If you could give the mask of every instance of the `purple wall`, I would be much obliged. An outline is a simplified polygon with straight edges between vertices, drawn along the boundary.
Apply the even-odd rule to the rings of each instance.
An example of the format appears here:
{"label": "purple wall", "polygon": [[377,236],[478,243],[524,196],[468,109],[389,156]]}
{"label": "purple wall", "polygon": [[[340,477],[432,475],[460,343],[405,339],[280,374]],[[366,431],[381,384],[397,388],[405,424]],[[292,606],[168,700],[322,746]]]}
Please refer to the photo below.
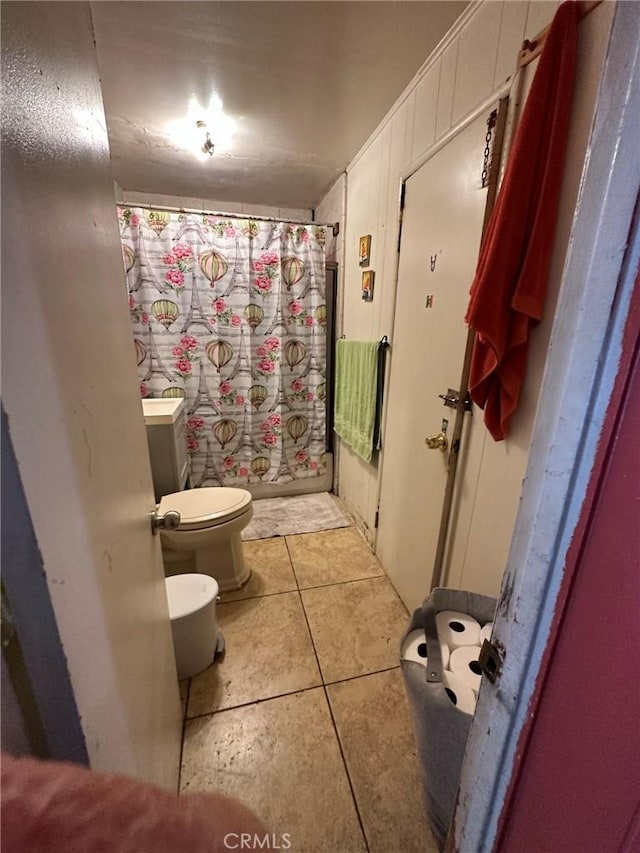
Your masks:
{"label": "purple wall", "polygon": [[640,317],[640,288],[636,285],[635,304],[629,315],[635,328],[629,329],[618,381],[590,487],[590,499],[568,557],[571,579],[548,667],[510,801],[504,813],[502,835],[497,848],[501,851],[535,851],[539,853],[601,853],[640,850],[639,818],[640,786],[640,469],[640,381],[638,321]]}

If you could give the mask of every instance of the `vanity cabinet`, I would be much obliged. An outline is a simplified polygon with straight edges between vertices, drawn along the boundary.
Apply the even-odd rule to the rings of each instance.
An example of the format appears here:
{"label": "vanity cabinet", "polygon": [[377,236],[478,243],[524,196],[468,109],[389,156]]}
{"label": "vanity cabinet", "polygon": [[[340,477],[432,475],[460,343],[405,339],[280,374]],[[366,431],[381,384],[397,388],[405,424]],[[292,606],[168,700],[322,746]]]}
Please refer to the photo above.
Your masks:
{"label": "vanity cabinet", "polygon": [[146,428],[154,489],[156,501],[160,500],[162,496],[188,488],[190,471],[186,440],[186,410],[184,398],[169,398],[167,399],[142,399],[143,414]]}

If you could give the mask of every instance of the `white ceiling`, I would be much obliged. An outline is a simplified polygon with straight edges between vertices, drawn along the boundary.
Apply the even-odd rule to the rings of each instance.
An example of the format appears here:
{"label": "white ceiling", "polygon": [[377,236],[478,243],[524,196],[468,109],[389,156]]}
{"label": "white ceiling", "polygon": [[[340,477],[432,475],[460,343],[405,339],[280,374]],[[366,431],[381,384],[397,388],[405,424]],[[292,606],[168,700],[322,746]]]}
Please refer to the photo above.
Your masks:
{"label": "white ceiling", "polygon": [[[127,190],[298,208],[315,207],[468,3],[449,0],[438,2],[368,2],[344,0],[260,2],[158,2],[93,2],[92,7],[115,180]],[[165,133],[167,123],[186,116],[190,97],[206,105],[213,90],[222,98],[225,112],[237,122],[231,147],[202,162]]]}

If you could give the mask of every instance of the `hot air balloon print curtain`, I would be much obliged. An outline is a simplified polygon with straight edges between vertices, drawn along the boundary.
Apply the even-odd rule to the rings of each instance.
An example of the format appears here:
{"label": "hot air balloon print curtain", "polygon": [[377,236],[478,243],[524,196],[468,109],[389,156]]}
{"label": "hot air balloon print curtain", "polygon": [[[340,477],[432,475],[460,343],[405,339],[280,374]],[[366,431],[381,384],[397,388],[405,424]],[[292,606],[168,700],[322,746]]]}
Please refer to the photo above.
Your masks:
{"label": "hot air balloon print curtain", "polygon": [[136,359],[142,397],[186,397],[187,437],[194,486],[231,485],[265,482],[283,483],[324,473],[326,461],[325,373],[326,369],[326,327],[324,227],[121,207],[118,211]]}

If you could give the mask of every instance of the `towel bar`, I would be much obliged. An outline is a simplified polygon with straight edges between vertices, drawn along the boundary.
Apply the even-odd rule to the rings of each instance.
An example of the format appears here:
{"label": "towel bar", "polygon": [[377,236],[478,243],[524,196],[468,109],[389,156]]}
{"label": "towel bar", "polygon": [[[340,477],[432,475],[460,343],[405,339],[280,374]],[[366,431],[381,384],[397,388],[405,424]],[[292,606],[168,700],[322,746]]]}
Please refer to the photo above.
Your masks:
{"label": "towel bar", "polygon": [[[379,345],[383,347],[390,347],[390,343],[386,335],[383,335],[380,341],[379,340]],[[346,336],[347,335],[343,334],[339,336],[339,339],[346,339]]]}

